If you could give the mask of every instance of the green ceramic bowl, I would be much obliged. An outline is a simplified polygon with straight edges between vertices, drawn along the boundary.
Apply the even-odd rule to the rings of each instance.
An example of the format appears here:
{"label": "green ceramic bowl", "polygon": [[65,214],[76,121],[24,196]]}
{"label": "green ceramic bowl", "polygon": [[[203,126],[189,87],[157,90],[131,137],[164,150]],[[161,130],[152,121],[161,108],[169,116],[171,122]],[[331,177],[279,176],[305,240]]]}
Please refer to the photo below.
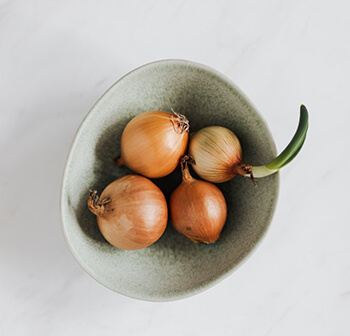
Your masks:
{"label": "green ceramic bowl", "polygon": [[[150,110],[174,110],[186,115],[190,122],[192,132],[209,125],[222,125],[234,131],[241,140],[245,161],[254,164],[263,164],[276,156],[275,145],[266,124],[249,101],[229,79],[209,67],[188,61],[178,60],[164,60],[145,65],[125,75],[105,93],[88,114],[78,131],[68,158],[63,181],[61,205],[64,232],[69,245],[75,257],[85,270],[100,283],[116,292],[135,298],[154,301],[169,301],[192,295],[208,288],[230,274],[253,249],[265,233],[273,215],[278,191],[278,174],[258,180],[256,186],[247,178],[236,177],[232,181],[219,185],[224,193],[228,206],[228,219],[220,238],[214,245],[195,244],[174,231],[170,222],[165,233],[160,240],[148,248],[136,251],[125,251],[114,248],[105,241],[97,228],[95,216],[88,211],[86,201],[89,188],[96,188],[101,191],[109,182],[129,172],[127,168],[117,168],[112,161],[119,153],[121,133],[129,120],[140,112]],[[180,172],[176,171],[169,176],[156,181],[167,196],[180,182]]]}

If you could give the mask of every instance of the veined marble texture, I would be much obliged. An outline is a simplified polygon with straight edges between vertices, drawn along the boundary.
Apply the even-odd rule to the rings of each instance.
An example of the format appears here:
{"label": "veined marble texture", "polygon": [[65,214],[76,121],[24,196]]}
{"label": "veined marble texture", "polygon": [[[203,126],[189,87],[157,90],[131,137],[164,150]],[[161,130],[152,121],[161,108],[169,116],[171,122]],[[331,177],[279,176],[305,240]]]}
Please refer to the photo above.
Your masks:
{"label": "veined marble texture", "polygon": [[[348,336],[350,332],[350,227],[348,199],[350,159],[348,155],[350,112],[349,86],[350,68],[350,2],[341,0],[267,1],[88,1],[0,0],[0,238],[0,335],[43,335],[47,336],[72,335],[234,335],[246,336],[333,335]],[[165,58],[187,59],[208,65],[227,75],[250,99],[267,122],[279,150],[287,144],[295,130],[300,103],[304,103],[310,111],[310,130],[304,147],[294,162],[281,172],[279,198],[274,218],[267,234],[253,255],[227,279],[209,290],[194,297],[170,303],[153,303],[134,300],[118,295],[99,285],[83,271],[70,253],[62,232],[59,205],[61,182],[68,152],[78,126],[95,101],[123,74],[144,63]]]}

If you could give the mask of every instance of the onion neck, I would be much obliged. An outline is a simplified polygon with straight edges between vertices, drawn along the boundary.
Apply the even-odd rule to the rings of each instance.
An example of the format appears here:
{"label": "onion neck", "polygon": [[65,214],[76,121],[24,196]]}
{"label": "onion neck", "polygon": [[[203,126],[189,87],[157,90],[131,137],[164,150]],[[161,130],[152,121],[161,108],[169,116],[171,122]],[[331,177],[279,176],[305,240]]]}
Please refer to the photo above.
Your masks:
{"label": "onion neck", "polygon": [[[301,149],[305,141],[308,129],[308,118],[309,120],[308,112],[305,106],[301,104],[300,110],[300,114],[299,123],[296,131],[292,139],[284,150],[274,159],[270,162],[264,165],[258,166],[244,165],[240,165],[237,171],[238,174],[247,177],[256,178],[260,178],[268,176],[273,174],[277,172],[285,166],[295,158]],[[244,172],[244,167],[250,167],[250,171]]]}
{"label": "onion neck", "polygon": [[187,183],[191,182],[193,179],[193,178],[190,173],[189,170],[189,169],[187,165],[186,166],[182,171],[182,173],[183,181]]}
{"label": "onion neck", "polygon": [[253,181],[255,176],[253,174],[252,169],[253,171],[253,166],[248,164],[243,163],[237,164],[239,165],[234,166],[234,173],[241,176],[246,177],[250,177]]}
{"label": "onion neck", "polygon": [[189,132],[189,129],[190,127],[188,119],[183,115],[177,112],[176,112],[172,109],[171,108],[172,113],[171,120],[173,124],[174,128],[177,133],[181,134],[184,132]]}
{"label": "onion neck", "polygon": [[106,211],[106,207],[111,201],[110,197],[101,200],[99,195],[98,194],[97,190],[90,190],[89,193],[88,202],[87,200],[88,207],[91,212],[97,216],[101,216],[100,217],[104,215]]}
{"label": "onion neck", "polygon": [[181,167],[183,182],[188,183],[192,182],[193,180],[193,178],[190,173],[188,165],[190,163],[194,163],[194,160],[190,156],[186,155],[181,159]]}

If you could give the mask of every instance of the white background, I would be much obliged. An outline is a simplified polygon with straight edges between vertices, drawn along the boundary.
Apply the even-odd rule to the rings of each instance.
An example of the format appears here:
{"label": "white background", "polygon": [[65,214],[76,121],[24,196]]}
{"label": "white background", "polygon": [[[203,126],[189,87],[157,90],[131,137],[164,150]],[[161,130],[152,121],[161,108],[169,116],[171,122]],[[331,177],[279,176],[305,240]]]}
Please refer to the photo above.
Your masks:
{"label": "white background", "polygon": [[[108,1],[66,0],[62,1],[0,0],[0,299],[0,335],[85,335],[237,335],[241,336],[350,335],[350,233],[349,204],[350,40],[349,2],[312,0],[294,1],[271,0],[265,1],[131,1]],[[307,141],[298,158],[282,172],[280,196],[274,219],[267,235],[252,257],[230,277],[203,294],[173,303],[149,303],[123,297],[102,287],[86,274],[70,254],[62,234],[59,210],[60,187],[65,161],[77,127],[92,105],[117,78],[141,64],[163,58],[183,58],[207,64],[228,75],[251,99],[268,123],[280,150],[288,143],[297,125],[299,103],[305,103],[310,112],[310,128]]]}

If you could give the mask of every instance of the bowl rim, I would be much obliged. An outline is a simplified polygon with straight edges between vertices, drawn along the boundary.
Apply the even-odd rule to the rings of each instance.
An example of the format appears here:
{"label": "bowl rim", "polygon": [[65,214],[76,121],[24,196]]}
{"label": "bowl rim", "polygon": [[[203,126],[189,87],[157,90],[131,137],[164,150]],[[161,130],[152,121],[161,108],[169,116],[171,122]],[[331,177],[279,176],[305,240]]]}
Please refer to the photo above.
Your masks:
{"label": "bowl rim", "polygon": [[248,257],[252,256],[264,239],[270,226],[274,216],[279,195],[280,183],[279,172],[275,173],[276,192],[266,224],[258,239],[250,249],[241,255],[239,260],[234,265],[227,268],[214,278],[208,280],[196,287],[179,292],[171,292],[171,294],[166,296],[162,295],[157,296],[153,295],[146,296],[130,294],[125,291],[117,290],[106,284],[95,276],[93,270],[81,260],[80,256],[73,248],[70,243],[66,230],[64,205],[66,192],[66,183],[72,157],[75,148],[78,142],[77,140],[87,119],[91,117],[95,108],[104,97],[121,81],[126,77],[142,69],[147,67],[165,64],[176,64],[187,65],[210,73],[237,92],[252,109],[254,113],[258,116],[265,129],[275,153],[276,153],[276,146],[272,135],[267,123],[256,107],[241,89],[237,87],[229,77],[207,65],[192,61],[183,59],[171,59],[162,59],[146,63],[129,71],[117,79],[95,102],[83,118],[73,136],[65,162],[60,191],[60,206],[61,228],[66,242],[72,255],[81,268],[99,284],[104,287],[114,292],[129,298],[151,302],[169,302],[184,299],[199,294],[216,285],[227,278],[248,260]]}

